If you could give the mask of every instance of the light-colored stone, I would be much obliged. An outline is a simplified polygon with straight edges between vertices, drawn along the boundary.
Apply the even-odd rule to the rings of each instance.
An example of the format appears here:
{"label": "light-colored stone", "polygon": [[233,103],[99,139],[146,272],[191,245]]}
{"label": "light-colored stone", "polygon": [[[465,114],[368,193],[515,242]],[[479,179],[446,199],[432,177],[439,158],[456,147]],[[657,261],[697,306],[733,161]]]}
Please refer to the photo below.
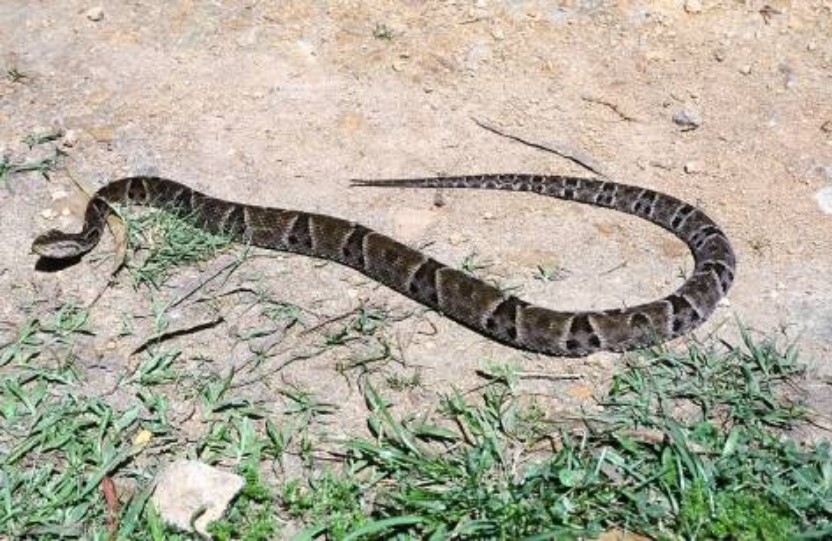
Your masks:
{"label": "light-colored stone", "polygon": [[684,172],[688,174],[696,174],[701,173],[705,171],[705,165],[703,161],[693,160],[685,163],[683,167]]}
{"label": "light-colored stone", "polygon": [[70,129],[65,132],[62,139],[61,144],[66,147],[72,147],[76,145],[79,139],[79,134],[77,130]]}
{"label": "light-colored stone", "polygon": [[819,190],[815,195],[815,199],[819,208],[823,213],[828,214],[832,214],[832,186],[828,186]]}
{"label": "light-colored stone", "polygon": [[461,244],[467,240],[466,236],[460,233],[455,232],[450,234],[448,238],[448,242],[453,246],[457,246]]}
{"label": "light-colored stone", "polygon": [[692,14],[701,13],[703,9],[703,4],[701,0],[686,0],[684,6],[685,11]]}
{"label": "light-colored stone", "polygon": [[684,109],[680,110],[673,114],[672,119],[675,124],[689,130],[698,128],[703,122],[702,115],[700,111],[688,107]]}
{"label": "light-colored stone", "polygon": [[195,530],[204,536],[208,536],[207,528],[210,523],[222,517],[231,501],[245,484],[244,478],[197,461],[187,460],[180,460],[171,464],[158,475],[152,501],[165,521],[171,525],[189,532]]}
{"label": "light-colored stone", "polygon": [[91,21],[96,22],[101,21],[104,17],[104,9],[100,6],[96,6],[88,9],[85,13],[86,18]]}

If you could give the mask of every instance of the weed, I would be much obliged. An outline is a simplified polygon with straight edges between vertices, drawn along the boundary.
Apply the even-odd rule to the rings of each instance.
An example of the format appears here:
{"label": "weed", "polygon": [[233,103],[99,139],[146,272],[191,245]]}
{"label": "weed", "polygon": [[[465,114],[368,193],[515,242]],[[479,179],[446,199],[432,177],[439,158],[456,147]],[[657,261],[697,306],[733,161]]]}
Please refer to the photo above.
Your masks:
{"label": "weed", "polygon": [[197,226],[192,218],[178,216],[173,212],[155,209],[137,215],[125,212],[120,213],[126,225],[126,238],[130,252],[145,252],[144,257],[128,260],[128,268],[136,283],[147,285],[157,288],[165,281],[173,269],[180,266],[206,260],[212,257],[219,251],[231,245],[234,240],[228,235],[218,235],[212,234]]}
{"label": "weed", "polygon": [[410,375],[394,374],[390,375],[386,379],[387,386],[392,390],[397,391],[403,391],[412,390],[418,387],[422,384],[422,376],[420,370],[414,370]]}
{"label": "weed", "polygon": [[340,330],[335,333],[328,336],[326,341],[327,345],[343,345],[351,341],[356,340],[364,336],[369,336],[374,334],[379,330],[388,324],[388,315],[384,310],[363,306],[358,309],[357,314],[341,326]]}
{"label": "weed", "polygon": [[245,478],[245,484],[228,516],[211,524],[209,531],[217,540],[224,541],[230,540],[259,541],[275,539],[281,528],[275,518],[272,510],[275,498],[271,491],[261,480],[258,471],[256,462],[246,462],[242,467],[239,473]]}
{"label": "weed", "polygon": [[4,182],[13,174],[29,172],[39,172],[44,179],[50,180],[50,173],[58,168],[58,160],[59,154],[56,154],[55,157],[42,159],[34,162],[11,162],[5,155],[0,160],[0,182]]}
{"label": "weed", "polygon": [[13,83],[22,83],[29,77],[20,71],[17,67],[10,67],[6,72],[6,76],[9,81]]}
{"label": "weed", "polygon": [[479,272],[492,266],[492,262],[481,260],[479,254],[472,252],[464,258],[460,269],[472,276],[476,276]]}
{"label": "weed", "polygon": [[36,146],[49,142],[51,142],[60,139],[64,134],[63,130],[58,129],[53,131],[37,134],[29,134],[24,137],[23,142],[28,146],[30,150]]}
{"label": "weed", "polygon": [[392,41],[395,35],[392,29],[386,25],[382,23],[378,23],[375,27],[372,34],[375,39],[387,41]]}
{"label": "weed", "polygon": [[534,276],[534,278],[545,283],[564,280],[568,276],[568,272],[564,267],[556,266],[551,266],[537,265],[537,272]]}

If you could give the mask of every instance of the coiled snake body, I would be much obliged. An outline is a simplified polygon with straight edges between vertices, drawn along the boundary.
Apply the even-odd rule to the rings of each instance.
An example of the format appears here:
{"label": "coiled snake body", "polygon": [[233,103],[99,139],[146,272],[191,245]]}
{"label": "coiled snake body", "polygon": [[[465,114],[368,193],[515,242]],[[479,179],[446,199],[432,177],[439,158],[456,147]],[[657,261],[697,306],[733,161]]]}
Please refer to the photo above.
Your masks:
{"label": "coiled snake body", "polygon": [[100,241],[113,202],[124,202],[168,208],[191,217],[199,226],[211,232],[231,234],[235,239],[260,247],[303,254],[340,262],[484,335],[517,348],[559,356],[582,356],[600,350],[621,351],[653,344],[684,334],[707,319],[731,285],[735,274],[735,257],[727,236],[702,210],[663,193],[628,185],[587,178],[525,174],[500,174],[438,178],[355,181],[360,186],[431,188],[474,188],[532,192],[633,214],[665,228],[685,242],[696,260],[692,274],[676,291],[662,299],[631,307],[597,311],[561,312],[529,304],[459,270],[450,267],[361,224],[326,215],[243,204],[213,198],[174,181],[153,177],[133,177],[116,180],[102,187],[88,203],[81,233],[69,233],[53,230],[38,236],[31,249],[47,259],[79,258]]}

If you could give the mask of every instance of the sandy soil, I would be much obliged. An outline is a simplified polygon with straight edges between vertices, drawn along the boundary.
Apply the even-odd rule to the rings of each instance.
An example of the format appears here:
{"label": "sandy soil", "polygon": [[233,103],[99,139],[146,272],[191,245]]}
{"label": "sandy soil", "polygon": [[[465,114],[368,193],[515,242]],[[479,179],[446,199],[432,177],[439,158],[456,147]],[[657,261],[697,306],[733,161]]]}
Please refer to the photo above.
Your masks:
{"label": "sandy soil", "polygon": [[[102,294],[92,311],[95,327],[86,374],[92,392],[115,381],[134,343],[118,336],[119,320],[126,311],[139,321],[153,310],[148,293],[122,279],[107,288],[107,265],[93,258],[57,273],[38,273],[28,247],[36,234],[50,227],[78,227],[82,207],[73,180],[92,188],[128,174],[159,173],[223,198],[320,212],[357,220],[417,246],[457,266],[472,252],[493,264],[481,273],[520,289],[524,298],[559,309],[598,308],[649,300],[673,290],[690,261],[682,244],[652,225],[620,214],[531,196],[458,191],[441,194],[444,205],[436,206],[436,193],[348,188],[348,179],[492,172],[586,173],[564,159],[500,138],[477,126],[473,117],[543,144],[571,149],[595,160],[614,179],[664,191],[702,206],[729,232],[739,256],[739,273],[728,301],[696,335],[736,339],[735,317],[764,334],[797,341],[812,369],[807,388],[810,401],[820,412],[832,412],[832,218],[816,197],[832,185],[832,6],[824,0],[758,1],[381,2],[108,2],[102,6],[73,0],[39,3],[6,0],[0,10],[0,149],[10,161],[34,161],[60,148],[68,154],[49,182],[36,173],[12,175],[1,189],[1,320],[14,324],[72,299],[85,304]],[[484,360],[519,363],[525,370],[580,377],[529,382],[529,390],[557,397],[552,411],[590,404],[620,360],[613,353],[566,361],[530,355],[495,344],[434,314],[343,267],[289,255],[255,259],[245,272],[269,284],[275,297],[305,307],[315,325],[352,311],[364,300],[402,319],[385,331],[404,372],[419,370],[424,385],[398,395],[397,404],[413,411],[435,402],[437,392],[474,386]],[[359,429],[365,407],[350,378],[337,376],[355,356],[373,352],[334,348],[307,360],[296,362],[272,377],[308,388],[342,405],[333,431]],[[247,353],[235,339],[236,313],[229,307],[223,325],[184,344],[188,358],[211,358],[220,366],[241,362]],[[30,149],[21,139],[58,128],[65,132],[61,140]],[[538,264],[563,269],[563,279],[547,282],[534,279]],[[205,316],[195,309],[180,316],[196,325]],[[311,345],[300,336],[284,358]],[[171,287],[184,287],[193,276],[186,271]],[[250,391],[268,400],[267,383]],[[681,115],[693,119],[695,127],[673,122]]]}

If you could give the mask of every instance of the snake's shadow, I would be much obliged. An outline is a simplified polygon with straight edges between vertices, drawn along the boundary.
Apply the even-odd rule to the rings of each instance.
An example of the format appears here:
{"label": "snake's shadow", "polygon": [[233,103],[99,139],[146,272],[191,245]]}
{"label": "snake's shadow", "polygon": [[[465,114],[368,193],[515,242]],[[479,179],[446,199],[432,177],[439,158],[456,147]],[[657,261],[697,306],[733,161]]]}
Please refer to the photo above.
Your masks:
{"label": "snake's shadow", "polygon": [[50,273],[59,271],[76,264],[82,259],[79,255],[78,257],[59,259],[40,257],[35,264],[35,270],[42,272],[50,272]]}

